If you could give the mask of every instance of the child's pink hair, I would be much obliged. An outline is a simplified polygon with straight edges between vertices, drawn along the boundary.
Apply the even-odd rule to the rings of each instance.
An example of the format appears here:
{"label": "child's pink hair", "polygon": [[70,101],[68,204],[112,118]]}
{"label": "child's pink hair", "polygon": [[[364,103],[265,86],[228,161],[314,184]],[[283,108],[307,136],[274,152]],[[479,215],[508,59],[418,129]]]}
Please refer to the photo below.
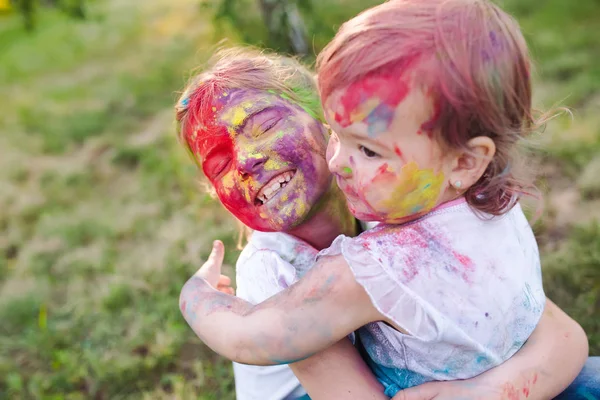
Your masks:
{"label": "child's pink hair", "polygon": [[393,70],[400,74],[403,69],[413,69],[415,78],[434,98],[435,113],[424,127],[433,132],[438,132],[446,144],[456,148],[464,148],[470,139],[479,136],[489,136],[496,144],[496,153],[485,173],[465,194],[467,201],[477,210],[494,215],[500,215],[511,209],[521,194],[532,194],[535,190],[532,181],[517,171],[518,163],[516,148],[517,141],[539,126],[532,116],[532,100],[530,74],[530,60],[526,44],[517,22],[493,3],[485,0],[392,0],[368,10],[342,25],[334,39],[319,55],[317,65],[320,92],[323,104],[334,89],[343,88],[368,75]]}

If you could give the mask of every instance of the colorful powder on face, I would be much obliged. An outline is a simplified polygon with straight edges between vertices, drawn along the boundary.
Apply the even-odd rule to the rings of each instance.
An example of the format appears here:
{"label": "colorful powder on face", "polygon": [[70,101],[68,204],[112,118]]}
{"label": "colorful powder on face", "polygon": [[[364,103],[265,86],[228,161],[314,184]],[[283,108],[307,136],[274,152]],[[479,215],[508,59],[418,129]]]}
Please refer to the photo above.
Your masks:
{"label": "colorful powder on face", "polygon": [[[305,114],[301,108],[287,102],[279,96],[267,95],[262,91],[238,89],[217,97],[204,115],[210,117],[202,122],[205,126],[210,124],[211,130],[206,129],[195,141],[196,150],[206,175],[214,186],[222,204],[243,223],[253,229],[264,231],[276,231],[289,228],[301,222],[319,197],[318,191],[323,189],[318,184],[320,179],[315,166],[318,162],[313,157],[324,151],[326,144],[325,130],[322,124]],[[258,191],[279,173],[294,170],[293,180],[279,197],[264,204],[256,202]],[[272,127],[275,122],[278,129],[263,128],[267,126]],[[325,159],[322,170],[326,172]]]}
{"label": "colorful powder on face", "polygon": [[402,167],[401,173],[389,184],[394,184],[394,188],[390,196],[379,203],[379,208],[383,210],[387,210],[387,220],[401,219],[416,213],[427,212],[436,206],[444,181],[444,176],[442,172],[436,174],[433,170],[420,170],[415,162],[410,162]]}
{"label": "colorful powder on face", "polygon": [[404,69],[400,68],[390,68],[368,75],[364,78],[353,83],[346,89],[340,99],[341,113],[336,112],[334,118],[343,128],[356,123],[362,122],[367,124],[369,136],[375,136],[388,130],[394,118],[396,108],[403,100],[410,91],[410,84],[403,76]]}
{"label": "colorful powder on face", "polygon": [[428,120],[422,124],[416,134],[422,134],[423,131],[427,132],[428,136],[432,139],[434,129],[436,128],[441,113],[441,109],[438,102],[434,100],[434,109],[432,115],[429,120]]}
{"label": "colorful powder on face", "polygon": [[387,163],[384,163],[378,168],[376,172],[378,177],[386,173],[387,172],[392,172],[388,170],[390,169],[389,168]]}
{"label": "colorful powder on face", "polygon": [[344,167],[342,170],[344,173],[345,174],[349,175],[352,174],[352,169],[348,167]]}
{"label": "colorful powder on face", "polygon": [[246,101],[241,103],[234,107],[227,109],[220,115],[220,119],[225,123],[227,123],[230,127],[230,131],[231,133],[231,128],[236,129],[242,124],[247,116],[247,110],[253,105],[253,101]]}
{"label": "colorful powder on face", "polygon": [[403,155],[400,149],[396,144],[394,147],[394,149],[395,153],[400,157],[401,157],[402,159]]}

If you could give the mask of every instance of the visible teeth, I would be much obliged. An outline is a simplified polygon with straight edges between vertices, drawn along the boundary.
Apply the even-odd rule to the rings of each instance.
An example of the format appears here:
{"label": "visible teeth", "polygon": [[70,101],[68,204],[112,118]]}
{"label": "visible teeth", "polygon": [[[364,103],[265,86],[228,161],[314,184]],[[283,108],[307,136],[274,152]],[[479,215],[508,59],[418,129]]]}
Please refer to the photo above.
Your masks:
{"label": "visible teeth", "polygon": [[274,194],[287,185],[287,184],[291,179],[293,177],[294,173],[290,171],[283,174],[278,178],[277,177],[277,182],[273,182],[273,184],[267,187],[264,187],[257,196],[257,199],[263,203],[263,204],[271,198],[272,198]]}

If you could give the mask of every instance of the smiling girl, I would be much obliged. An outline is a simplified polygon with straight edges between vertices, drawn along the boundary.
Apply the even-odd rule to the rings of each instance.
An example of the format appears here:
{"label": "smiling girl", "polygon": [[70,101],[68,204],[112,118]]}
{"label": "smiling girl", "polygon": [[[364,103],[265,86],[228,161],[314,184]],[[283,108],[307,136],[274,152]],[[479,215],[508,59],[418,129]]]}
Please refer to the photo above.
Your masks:
{"label": "smiling girl", "polygon": [[[183,138],[228,210],[250,228],[262,230],[253,234],[237,265],[237,296],[254,304],[263,301],[291,285],[310,268],[318,250],[327,247],[339,233],[354,235],[357,226],[344,204],[344,200],[327,170],[325,160],[326,132],[323,127],[315,88],[309,73],[293,61],[283,58],[252,53],[226,52],[218,56],[210,69],[193,80],[178,104],[178,117]],[[560,339],[565,343],[563,332],[569,330],[571,343],[581,343],[580,328],[549,303],[546,312],[534,334],[538,340],[526,344],[517,357],[469,382],[482,394],[500,393],[506,388],[526,388],[533,398],[547,398],[564,388],[580,368],[584,347],[578,352],[556,344]],[[282,315],[255,323],[250,312],[259,310],[205,289],[205,281],[196,277],[186,284],[181,297],[182,311],[193,328],[201,334],[205,324],[219,328],[205,337],[205,341],[235,359],[246,362],[259,359],[272,345],[281,346],[277,335],[291,329],[304,329],[303,323],[281,326]],[[376,398],[381,392],[348,340],[342,340],[325,351],[290,365],[314,398]],[[287,366],[258,367],[235,364],[237,399],[273,399],[294,398],[303,393]],[[340,282],[328,276],[306,292],[306,298],[291,299],[304,308],[304,301],[313,310],[323,296],[341,287]],[[238,338],[260,331],[266,332],[261,339],[247,346],[248,351],[257,346],[253,355],[235,354]],[[328,313],[332,325],[345,315],[350,316],[364,293],[355,298],[349,296],[344,311],[331,314],[325,307],[318,311]],[[437,388],[447,395],[465,390],[438,383],[427,385],[428,394]],[[214,317],[223,317],[227,310],[233,310],[246,316],[214,325]],[[218,268],[211,268],[200,274],[216,287],[219,280]],[[222,245],[217,244],[208,266],[219,266],[223,252]],[[341,174],[354,172],[350,164],[342,167]],[[340,274],[339,268],[331,264],[331,277]],[[367,147],[358,149],[366,156],[372,156]],[[294,341],[288,341],[281,347],[294,348]],[[312,328],[319,329],[323,327],[318,318]],[[313,340],[308,333],[305,340]]]}

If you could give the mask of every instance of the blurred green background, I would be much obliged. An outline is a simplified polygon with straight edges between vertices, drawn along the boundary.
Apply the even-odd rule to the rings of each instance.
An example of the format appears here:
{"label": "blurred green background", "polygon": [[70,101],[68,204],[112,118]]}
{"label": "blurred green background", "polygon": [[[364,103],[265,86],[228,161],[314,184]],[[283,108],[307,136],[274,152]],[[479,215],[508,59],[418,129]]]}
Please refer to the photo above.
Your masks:
{"label": "blurred green background", "polygon": [[[273,47],[286,51],[306,49],[309,63],[343,21],[376,2],[360,0],[302,0],[281,2],[272,15],[263,16],[258,0],[145,0],[70,0],[0,0],[0,398],[95,399],[143,398],[154,399],[233,399],[233,384],[230,364],[203,346],[184,322],[178,310],[179,288],[202,263],[214,237],[225,241],[229,274],[238,254],[235,250],[237,225],[198,185],[198,173],[175,139],[172,106],[193,68],[205,61],[220,40]],[[559,103],[573,108],[574,117],[555,120],[530,145],[540,163],[540,186],[544,192],[545,213],[534,225],[542,252],[546,293],[581,324],[588,334],[592,354],[600,356],[600,2],[596,0],[563,1],[507,0],[502,3],[521,23],[537,65],[535,96],[540,108]],[[291,45],[287,33],[297,15],[303,16],[307,42]]]}

